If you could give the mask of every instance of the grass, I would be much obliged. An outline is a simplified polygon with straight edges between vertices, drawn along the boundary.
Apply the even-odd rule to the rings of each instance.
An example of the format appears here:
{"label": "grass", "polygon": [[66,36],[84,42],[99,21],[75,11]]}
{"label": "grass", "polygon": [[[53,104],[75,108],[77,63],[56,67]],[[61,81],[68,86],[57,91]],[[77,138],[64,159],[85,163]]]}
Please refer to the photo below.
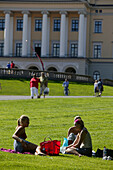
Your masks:
{"label": "grass", "polygon": [[[103,149],[104,145],[105,146],[110,149],[113,149],[113,119],[112,121],[113,113],[113,102],[111,98],[84,98],[72,99],[74,98],[66,99],[59,98],[55,99],[48,98],[44,99],[40,99],[29,100],[7,101],[0,101],[0,147],[13,149],[13,140],[11,136],[14,132],[17,124],[17,119],[23,114],[27,114],[30,118],[30,127],[26,128],[26,132],[28,137],[28,141],[34,142],[34,143],[38,144],[43,141],[44,137],[49,136],[53,139],[61,140],[63,143],[63,138],[67,136],[67,131],[69,127],[73,125],[73,119],[76,115],[80,115],[84,121],[87,128],[91,134],[93,146],[93,150],[97,151],[97,148]],[[42,157],[31,155],[12,154],[3,152],[0,152],[0,169],[56,169],[68,169],[72,170],[77,169],[82,169],[86,170],[91,169],[96,169],[100,170],[103,169],[113,169],[113,161],[102,160],[101,158],[93,158],[95,157],[90,158],[85,156],[80,158],[78,156],[70,155],[64,155],[60,154],[60,156],[46,157]]]}
{"label": "grass", "polygon": [[[25,80],[5,80],[1,79],[0,81],[2,89],[0,91],[0,95],[24,95],[29,96],[30,94],[30,92],[29,81]],[[94,89],[93,84],[85,83],[70,82],[69,87],[70,91],[70,95],[73,96],[92,96],[94,93]],[[50,89],[50,91],[49,95],[52,96],[61,96],[65,95],[63,93],[62,81],[49,81],[49,83],[48,85]],[[113,94],[113,87],[108,86],[104,86],[104,89],[103,96],[112,96]]]}

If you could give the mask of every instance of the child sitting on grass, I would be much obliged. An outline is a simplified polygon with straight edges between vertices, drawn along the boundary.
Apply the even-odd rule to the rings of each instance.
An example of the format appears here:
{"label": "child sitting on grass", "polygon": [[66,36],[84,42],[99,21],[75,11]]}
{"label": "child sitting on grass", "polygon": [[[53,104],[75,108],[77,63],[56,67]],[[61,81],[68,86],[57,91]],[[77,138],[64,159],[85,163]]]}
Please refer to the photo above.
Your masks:
{"label": "child sitting on grass", "polygon": [[27,137],[26,133],[25,132],[25,128],[29,126],[29,120],[28,116],[22,115],[18,120],[18,127],[17,125],[16,130],[12,137],[12,138],[16,139],[14,141],[14,150],[21,153],[25,152],[29,152],[33,154],[36,152],[36,155],[45,155],[45,154],[41,152],[40,148],[41,147],[37,145],[29,142],[25,140]]}

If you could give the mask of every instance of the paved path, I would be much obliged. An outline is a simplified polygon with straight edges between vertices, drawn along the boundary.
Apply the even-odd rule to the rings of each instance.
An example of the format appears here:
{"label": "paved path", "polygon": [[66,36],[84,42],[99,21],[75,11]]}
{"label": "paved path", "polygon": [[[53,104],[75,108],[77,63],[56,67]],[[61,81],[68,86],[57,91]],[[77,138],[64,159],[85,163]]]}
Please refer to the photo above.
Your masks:
{"label": "paved path", "polygon": [[[27,99],[31,99],[30,96],[13,96],[9,95],[11,96],[7,95],[0,95],[0,100],[16,100]],[[46,98],[95,98],[95,96],[46,96]],[[102,98],[109,97],[109,98],[113,98],[113,96],[102,96]],[[43,98],[43,97],[44,96],[40,97]],[[36,98],[36,97],[35,96],[35,98]]]}

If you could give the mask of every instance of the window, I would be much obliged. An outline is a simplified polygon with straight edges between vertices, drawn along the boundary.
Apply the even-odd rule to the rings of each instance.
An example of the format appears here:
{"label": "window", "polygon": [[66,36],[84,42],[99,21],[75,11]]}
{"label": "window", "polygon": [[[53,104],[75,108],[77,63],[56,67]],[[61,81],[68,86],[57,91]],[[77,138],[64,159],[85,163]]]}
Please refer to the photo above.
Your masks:
{"label": "window", "polygon": [[16,43],[16,56],[22,56],[22,43]]}
{"label": "window", "polygon": [[54,43],[53,46],[53,56],[59,56],[60,44],[58,43]]}
{"label": "window", "polygon": [[50,67],[46,70],[49,71],[56,71],[57,73],[57,69],[54,67]]}
{"label": "window", "polygon": [[0,43],[0,56],[3,56],[4,52],[4,43]]}
{"label": "window", "polygon": [[95,80],[99,80],[100,76],[100,73],[97,71],[96,70],[93,74],[94,81]]}
{"label": "window", "polygon": [[36,43],[35,42],[34,47],[41,47],[41,43]]}
{"label": "window", "polygon": [[94,58],[100,58],[101,56],[101,44],[94,44]]}
{"label": "window", "polygon": [[5,19],[0,19],[0,31],[4,31],[5,25]]}
{"label": "window", "polygon": [[75,43],[71,44],[71,56],[76,57],[78,56],[78,44],[76,43],[77,44],[73,44]]}
{"label": "window", "polygon": [[78,32],[78,30],[79,20],[74,20],[73,18],[72,23],[72,31],[74,31]]}
{"label": "window", "polygon": [[102,13],[102,10],[99,10],[99,13]]}
{"label": "window", "polygon": [[97,33],[102,33],[102,21],[95,21],[95,27],[94,32]]}
{"label": "window", "polygon": [[64,71],[67,73],[76,73],[76,70],[74,68],[70,67],[69,67]]}
{"label": "window", "polygon": [[56,31],[60,31],[60,19],[55,19],[54,22],[54,29],[52,30]]}
{"label": "window", "polygon": [[34,54],[36,54],[37,53],[40,58],[41,56],[41,43],[34,43],[34,47],[35,51]]}
{"label": "window", "polygon": [[42,19],[36,19],[35,22],[35,31],[42,31]]}
{"label": "window", "polygon": [[17,31],[23,31],[23,19],[17,19]]}

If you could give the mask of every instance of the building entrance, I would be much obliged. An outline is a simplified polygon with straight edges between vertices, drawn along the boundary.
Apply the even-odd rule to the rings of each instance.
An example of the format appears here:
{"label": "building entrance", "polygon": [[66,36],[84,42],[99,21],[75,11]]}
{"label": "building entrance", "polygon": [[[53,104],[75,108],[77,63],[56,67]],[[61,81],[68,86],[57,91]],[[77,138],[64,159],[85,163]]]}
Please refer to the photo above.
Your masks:
{"label": "building entrance", "polygon": [[41,47],[35,47],[35,52],[39,55],[37,56],[41,57]]}

